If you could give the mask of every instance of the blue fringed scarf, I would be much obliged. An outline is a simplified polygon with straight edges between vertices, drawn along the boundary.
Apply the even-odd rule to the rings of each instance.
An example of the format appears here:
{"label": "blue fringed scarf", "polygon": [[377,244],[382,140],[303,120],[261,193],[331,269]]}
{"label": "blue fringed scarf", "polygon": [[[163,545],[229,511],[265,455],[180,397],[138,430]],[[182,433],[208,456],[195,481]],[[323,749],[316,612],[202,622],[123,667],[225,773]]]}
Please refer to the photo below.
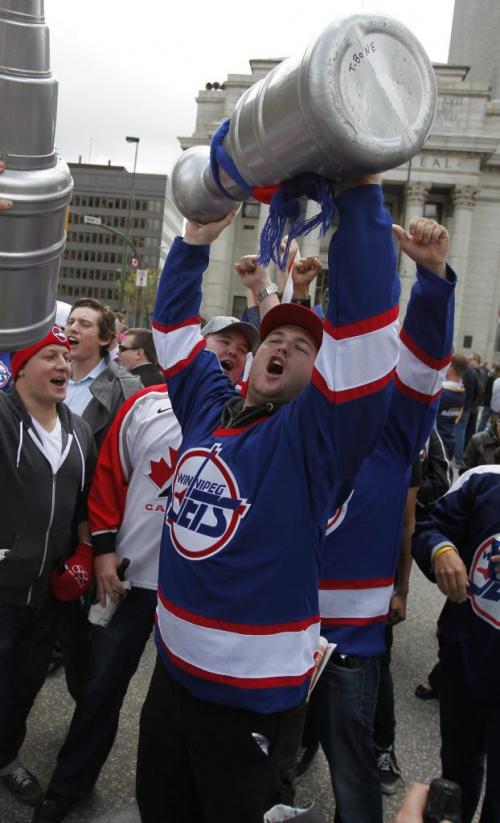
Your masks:
{"label": "blue fringed scarf", "polygon": [[[330,181],[326,178],[314,173],[303,173],[280,184],[270,203],[270,212],[261,234],[258,262],[266,267],[272,259],[285,272],[291,242],[298,237],[309,233],[319,226],[320,230],[319,237],[324,236],[333,224],[333,219],[335,210],[334,199]],[[320,205],[320,212],[308,220],[301,220],[301,209],[300,198],[303,196],[315,201]],[[283,255],[280,250],[288,221],[290,223],[287,242]]]}
{"label": "blue fringed scarf", "polygon": [[[308,234],[319,225],[320,229],[319,237],[324,236],[332,226],[335,209],[332,189],[328,179],[315,173],[306,172],[280,184],[271,199],[269,215],[261,234],[258,262],[266,267],[272,259],[283,272],[286,266],[291,242],[298,237]],[[233,199],[223,186],[220,180],[219,169],[222,168],[244,191],[260,200],[259,189],[253,189],[242,177],[231,158],[224,149],[223,142],[229,130],[230,122],[229,118],[221,123],[211,140],[210,165],[212,176],[222,195]],[[300,200],[303,196],[316,201],[320,206],[320,212],[308,220],[301,220],[301,207]],[[288,221],[290,224],[287,243],[283,254],[279,251]]]}

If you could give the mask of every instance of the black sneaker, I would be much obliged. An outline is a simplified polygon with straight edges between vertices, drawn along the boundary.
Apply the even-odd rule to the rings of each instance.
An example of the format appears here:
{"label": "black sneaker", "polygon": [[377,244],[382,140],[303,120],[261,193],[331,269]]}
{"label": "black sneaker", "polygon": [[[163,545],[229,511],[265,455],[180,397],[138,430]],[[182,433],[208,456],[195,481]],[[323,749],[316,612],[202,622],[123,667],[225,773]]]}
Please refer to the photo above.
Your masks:
{"label": "black sneaker", "polygon": [[27,805],[34,806],[42,798],[42,791],[39,783],[36,777],[22,766],[18,764],[12,771],[7,774],[1,776],[2,783],[17,800]]}
{"label": "black sneaker", "polygon": [[32,817],[32,823],[61,823],[78,802],[72,798],[67,798],[60,796],[46,797],[37,804]]}
{"label": "black sneaker", "polygon": [[401,771],[398,765],[395,754],[394,749],[377,749],[377,764],[378,772],[381,788],[383,794],[391,795],[395,793],[397,789],[399,780],[404,783]]}

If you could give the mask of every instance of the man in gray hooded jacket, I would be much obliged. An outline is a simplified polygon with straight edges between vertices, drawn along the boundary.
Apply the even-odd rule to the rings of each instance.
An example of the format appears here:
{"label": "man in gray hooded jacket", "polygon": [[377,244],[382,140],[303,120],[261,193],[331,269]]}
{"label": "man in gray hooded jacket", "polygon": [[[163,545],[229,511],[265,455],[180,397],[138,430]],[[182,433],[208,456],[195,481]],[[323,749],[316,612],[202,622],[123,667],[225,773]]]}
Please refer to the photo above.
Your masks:
{"label": "man in gray hooded jacket", "polygon": [[[26,733],[26,721],[35,698],[43,683],[50,659],[53,637],[61,606],[52,591],[67,600],[82,594],[90,580],[92,566],[86,508],[86,495],[95,458],[95,447],[91,429],[82,419],[72,414],[63,403],[70,374],[69,343],[56,325],[45,338],[29,348],[16,352],[11,359],[15,384],[12,393],[0,393],[0,498],[2,502],[0,525],[0,780],[20,802],[33,805],[42,793],[35,777],[18,762],[17,757]],[[59,575],[60,566],[66,570]]]}

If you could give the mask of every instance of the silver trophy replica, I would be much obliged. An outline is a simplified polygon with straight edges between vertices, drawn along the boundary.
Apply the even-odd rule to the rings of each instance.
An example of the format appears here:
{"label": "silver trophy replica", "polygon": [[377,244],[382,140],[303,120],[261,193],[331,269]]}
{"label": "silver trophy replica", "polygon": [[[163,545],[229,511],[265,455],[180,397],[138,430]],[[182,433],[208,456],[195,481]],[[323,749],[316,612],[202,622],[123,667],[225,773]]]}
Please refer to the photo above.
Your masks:
{"label": "silver trophy replica", "polygon": [[422,46],[412,33],[397,20],[377,15],[354,15],[334,21],[311,43],[301,58],[284,60],[263,79],[249,88],[236,103],[222,146],[248,187],[244,188],[230,175],[220,168],[220,187],[214,179],[209,147],[199,146],[186,150],[175,163],[170,178],[170,190],[173,201],[184,217],[202,224],[219,219],[250,197],[252,188],[276,185],[304,172],[314,172],[335,180],[350,176],[384,171],[402,164],[418,152],[430,132],[436,108],[436,83],[431,63]]}
{"label": "silver trophy replica", "polygon": [[65,241],[65,224],[67,208],[71,198],[73,183],[67,164],[58,157],[54,149],[57,102],[57,83],[50,72],[49,32],[44,20],[44,0],[0,0],[0,157],[8,167],[0,177],[0,197],[13,200],[12,209],[0,211],[0,350],[8,351],[26,347],[40,340],[50,329],[55,320],[57,278]]}

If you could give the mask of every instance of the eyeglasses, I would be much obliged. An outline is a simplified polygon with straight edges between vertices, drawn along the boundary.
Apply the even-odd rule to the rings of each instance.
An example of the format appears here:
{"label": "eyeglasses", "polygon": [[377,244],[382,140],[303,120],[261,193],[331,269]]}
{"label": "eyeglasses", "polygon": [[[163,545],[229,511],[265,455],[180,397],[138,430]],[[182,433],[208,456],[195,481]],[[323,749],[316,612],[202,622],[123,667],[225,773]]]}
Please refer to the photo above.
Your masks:
{"label": "eyeglasses", "polygon": [[119,353],[120,352],[122,352],[132,350],[136,350],[140,348],[139,346],[132,346],[128,347],[123,345],[124,344],[118,344]]}

